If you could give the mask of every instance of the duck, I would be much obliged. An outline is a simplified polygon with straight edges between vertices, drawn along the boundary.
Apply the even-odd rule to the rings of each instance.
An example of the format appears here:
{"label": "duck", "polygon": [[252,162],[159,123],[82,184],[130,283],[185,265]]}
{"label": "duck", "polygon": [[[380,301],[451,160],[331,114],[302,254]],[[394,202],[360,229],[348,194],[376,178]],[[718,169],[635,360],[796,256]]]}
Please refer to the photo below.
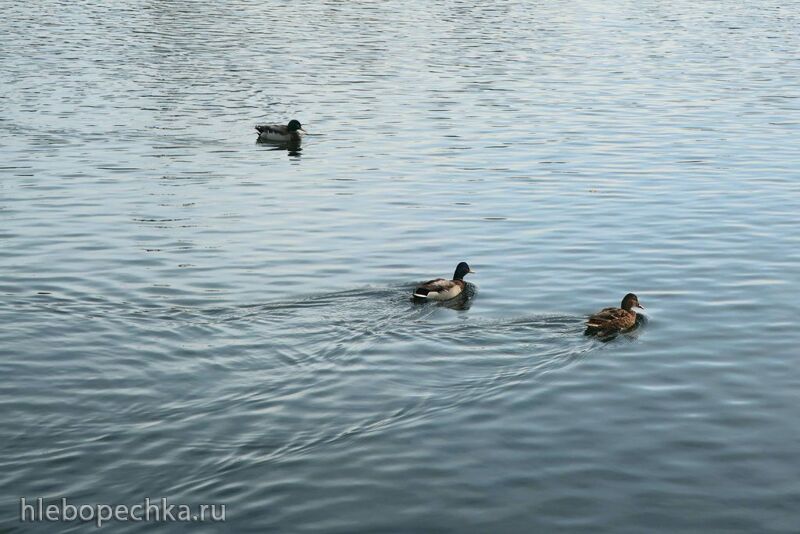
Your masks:
{"label": "duck", "polygon": [[474,273],[466,262],[460,262],[456,268],[452,280],[448,280],[441,278],[434,279],[423,283],[416,288],[413,293],[414,298],[442,301],[451,299],[461,294],[465,287],[464,276],[470,273]]}
{"label": "duck", "polygon": [[268,124],[256,125],[255,128],[258,132],[258,141],[267,141],[288,143],[290,142],[299,143],[303,135],[307,133],[302,127],[301,123],[297,120],[292,119],[287,125],[273,124]]}
{"label": "duck", "polygon": [[636,324],[637,313],[632,308],[639,308],[644,309],[644,307],[640,304],[636,295],[632,293],[627,293],[623,299],[619,308],[613,307],[605,308],[598,312],[590,316],[586,323],[585,335],[591,335],[603,338],[611,336],[623,331],[632,329]]}

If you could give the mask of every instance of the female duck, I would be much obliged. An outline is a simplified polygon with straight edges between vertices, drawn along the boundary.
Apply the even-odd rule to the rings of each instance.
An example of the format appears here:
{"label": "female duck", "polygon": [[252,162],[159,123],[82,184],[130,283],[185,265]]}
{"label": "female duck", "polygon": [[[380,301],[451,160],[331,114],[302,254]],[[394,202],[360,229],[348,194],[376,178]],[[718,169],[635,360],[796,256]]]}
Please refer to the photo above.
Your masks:
{"label": "female duck", "polygon": [[470,268],[466,262],[460,262],[456,268],[454,273],[453,280],[448,280],[441,278],[436,279],[425,282],[415,289],[412,297],[434,300],[449,300],[461,294],[465,286],[464,277],[470,273],[475,273]]}
{"label": "female duck", "polygon": [[637,307],[643,309],[645,308],[639,303],[638,298],[635,294],[629,293],[623,298],[620,308],[605,308],[599,312],[590,316],[586,323],[585,335],[595,335],[602,338],[611,336],[620,332],[633,328],[636,324],[636,313],[632,308]]}
{"label": "female duck", "polygon": [[290,143],[299,143],[302,137],[306,132],[299,121],[295,120],[291,120],[287,125],[271,124],[256,125],[255,128],[259,133],[258,141],[263,142],[265,141]]}

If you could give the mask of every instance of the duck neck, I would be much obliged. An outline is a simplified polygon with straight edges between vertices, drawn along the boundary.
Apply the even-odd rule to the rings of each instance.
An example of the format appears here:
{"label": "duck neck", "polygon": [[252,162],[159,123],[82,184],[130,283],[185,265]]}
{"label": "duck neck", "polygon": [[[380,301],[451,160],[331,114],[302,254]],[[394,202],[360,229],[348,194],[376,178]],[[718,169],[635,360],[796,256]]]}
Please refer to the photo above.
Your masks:
{"label": "duck neck", "polygon": [[636,311],[634,310],[634,306],[630,304],[627,304],[622,306],[622,309],[628,313],[632,315],[636,315]]}

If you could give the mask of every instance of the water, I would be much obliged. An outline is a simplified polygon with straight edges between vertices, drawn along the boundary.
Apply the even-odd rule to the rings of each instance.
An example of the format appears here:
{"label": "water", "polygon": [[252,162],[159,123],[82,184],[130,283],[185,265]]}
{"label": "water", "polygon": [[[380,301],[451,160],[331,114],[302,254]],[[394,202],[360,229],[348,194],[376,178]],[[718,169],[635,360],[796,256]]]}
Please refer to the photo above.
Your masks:
{"label": "water", "polygon": [[[54,526],[19,522],[19,497],[130,505],[166,496],[174,503],[226,503],[227,522],[189,525],[205,532],[797,532],[800,524],[800,378],[797,329],[800,246],[800,75],[798,2],[471,2],[293,3],[232,0],[228,2],[3,2],[0,44],[0,531],[52,530]],[[646,305],[648,322],[634,334],[605,344],[580,335],[586,314],[617,303],[630,290]],[[408,298],[415,282],[449,274],[461,259],[471,264],[474,296],[463,308],[413,305]],[[254,123],[300,119],[310,133],[299,152],[255,144]],[[113,532],[144,531],[144,523],[117,522]],[[77,533],[94,527],[69,522],[56,530]]]}

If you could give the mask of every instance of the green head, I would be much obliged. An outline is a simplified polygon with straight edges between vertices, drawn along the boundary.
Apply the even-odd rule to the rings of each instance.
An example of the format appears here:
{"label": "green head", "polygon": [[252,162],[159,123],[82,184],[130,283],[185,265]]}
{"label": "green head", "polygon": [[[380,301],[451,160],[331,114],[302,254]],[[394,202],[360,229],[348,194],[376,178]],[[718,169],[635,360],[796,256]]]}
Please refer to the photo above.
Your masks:
{"label": "green head", "polygon": [[469,265],[465,262],[460,262],[456,268],[453,279],[456,280],[462,280],[467,274],[475,272],[470,269]]}

